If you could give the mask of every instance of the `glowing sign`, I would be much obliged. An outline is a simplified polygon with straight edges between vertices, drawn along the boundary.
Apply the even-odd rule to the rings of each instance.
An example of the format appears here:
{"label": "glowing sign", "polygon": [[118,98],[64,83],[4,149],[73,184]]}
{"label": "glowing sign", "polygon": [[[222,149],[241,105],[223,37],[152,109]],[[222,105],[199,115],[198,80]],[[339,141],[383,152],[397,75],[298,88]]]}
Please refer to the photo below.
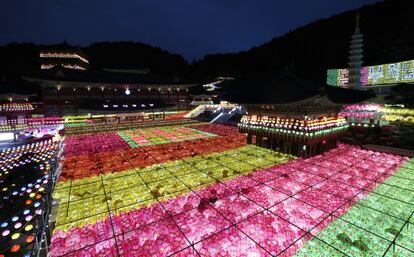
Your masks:
{"label": "glowing sign", "polygon": [[393,64],[389,64],[373,66],[368,67],[368,85],[383,84],[398,83],[402,80],[400,79],[401,75],[400,69],[401,63],[391,63]]}
{"label": "glowing sign", "polygon": [[14,134],[13,132],[10,132],[6,133],[0,133],[0,141],[6,141],[13,140],[14,138]]}
{"label": "glowing sign", "polygon": [[[361,84],[364,86],[370,86],[391,84],[406,83],[410,83],[414,82],[414,60],[410,60],[408,61],[364,67],[361,68]],[[327,84],[333,86],[343,87],[347,87],[348,83],[349,69],[329,69],[327,75]]]}
{"label": "glowing sign", "polygon": [[328,74],[327,82],[328,80],[328,85],[332,85],[340,87],[347,87],[348,83],[349,71],[348,69],[329,69],[327,74]]}
{"label": "glowing sign", "polygon": [[414,81],[414,60],[410,60],[412,61],[406,61],[401,63],[401,69],[400,74],[401,72],[401,81]]}

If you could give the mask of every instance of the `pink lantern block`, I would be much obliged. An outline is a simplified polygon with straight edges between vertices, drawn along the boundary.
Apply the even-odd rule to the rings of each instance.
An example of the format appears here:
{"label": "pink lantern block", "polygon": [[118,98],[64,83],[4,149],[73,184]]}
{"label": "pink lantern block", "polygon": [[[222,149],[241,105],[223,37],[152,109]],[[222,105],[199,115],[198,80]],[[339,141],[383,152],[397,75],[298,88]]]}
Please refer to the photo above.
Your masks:
{"label": "pink lantern block", "polygon": [[131,231],[122,235],[117,236],[117,240],[120,251],[123,256],[133,257],[138,256],[167,256],[189,246],[187,241],[171,219],[167,218],[158,222],[145,226],[140,229]]}
{"label": "pink lantern block", "polygon": [[173,216],[173,219],[180,228],[191,243],[195,243],[200,241],[204,239],[213,234],[217,233],[222,230],[232,225],[214,209],[208,206],[203,209],[198,208]]}
{"label": "pink lantern block", "polygon": [[276,255],[285,249],[304,234],[304,232],[298,228],[292,225],[268,211],[265,211],[251,217],[237,225],[239,229],[240,229],[250,237],[261,246],[273,255]]}
{"label": "pink lantern block", "polygon": [[194,246],[196,250],[201,256],[206,257],[217,256],[236,257],[267,256],[271,256],[261,247],[255,243],[242,232],[238,229],[234,227],[230,227],[230,228],[210,238],[199,243]]}

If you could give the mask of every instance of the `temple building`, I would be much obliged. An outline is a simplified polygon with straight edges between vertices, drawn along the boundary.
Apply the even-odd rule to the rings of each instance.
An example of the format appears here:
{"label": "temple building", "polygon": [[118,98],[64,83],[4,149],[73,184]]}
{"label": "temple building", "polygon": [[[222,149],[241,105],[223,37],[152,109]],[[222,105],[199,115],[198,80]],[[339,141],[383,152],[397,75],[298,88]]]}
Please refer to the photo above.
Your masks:
{"label": "temple building", "polygon": [[41,49],[39,53],[40,63],[40,68],[43,70],[51,69],[55,67],[60,66],[68,69],[83,70],[87,70],[89,65],[89,60],[85,53],[78,49],[68,46],[65,42],[63,44],[45,47]]}
{"label": "temple building", "polygon": [[[311,81],[306,81],[289,72],[262,75],[258,77],[250,77],[232,80],[227,88],[238,90],[226,96],[226,100],[240,104],[247,109],[246,116],[242,117],[239,125],[239,131],[246,134],[247,143],[253,144],[286,153],[305,157],[312,156],[336,147],[338,141],[348,127],[347,121],[338,115],[342,105],[334,103],[326,96],[321,96],[321,92],[317,91]],[[254,84],[254,90],[251,89]],[[352,94],[351,98],[355,98]]]}
{"label": "temple building", "polygon": [[35,108],[35,104],[29,101],[30,95],[26,95],[11,93],[13,94],[0,94],[0,150],[5,144],[17,141],[20,131],[26,128],[26,119],[31,118]]}
{"label": "temple building", "polygon": [[340,106],[331,102],[325,97],[316,96],[311,98],[296,102],[287,104],[247,104],[248,114],[243,117],[238,125],[239,131],[246,134],[248,144],[254,144],[285,153],[303,157],[307,157],[314,156],[334,148],[337,146],[338,140],[345,132],[348,127],[346,120],[338,115]]}
{"label": "temple building", "polygon": [[53,68],[48,70],[44,70],[31,76],[24,77],[25,80],[41,86],[42,96],[44,104],[44,112],[47,114],[55,114],[76,113],[84,110],[89,112],[98,111],[115,111],[120,112],[133,111],[145,109],[154,109],[172,106],[180,108],[187,108],[188,104],[191,100],[188,89],[196,84],[181,83],[154,78],[146,74],[130,74],[115,72],[108,72],[100,70],[90,70],[84,71],[62,68]]}
{"label": "temple building", "polygon": [[157,109],[170,107],[177,108],[187,108],[192,99],[189,94],[189,88],[197,84],[163,78],[154,74],[148,69],[114,69],[102,67],[91,67],[86,55],[79,51],[65,44],[41,49],[39,59],[42,69],[22,77],[26,81],[40,86],[43,103],[43,111],[47,116],[69,114],[113,112],[130,112],[148,109]]}
{"label": "temple building", "polygon": [[36,114],[36,109],[38,108],[39,100],[38,96],[26,83],[21,84],[16,82],[12,82],[0,81],[0,132],[9,130],[23,124],[25,119],[32,117],[33,114]]}
{"label": "temple building", "polygon": [[35,109],[35,105],[33,103],[29,102],[27,97],[21,98],[20,99],[19,95],[14,94],[12,95],[0,95],[0,132],[2,130],[1,126],[6,125],[10,125],[8,121],[13,121],[16,126],[20,121],[25,119],[31,117],[32,113]]}

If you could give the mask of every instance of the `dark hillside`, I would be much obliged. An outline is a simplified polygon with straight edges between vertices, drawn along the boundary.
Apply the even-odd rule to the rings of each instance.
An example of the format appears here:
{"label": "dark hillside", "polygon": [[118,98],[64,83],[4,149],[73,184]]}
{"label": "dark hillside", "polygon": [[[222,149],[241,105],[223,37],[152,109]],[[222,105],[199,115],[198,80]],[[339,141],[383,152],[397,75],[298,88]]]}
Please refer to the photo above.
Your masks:
{"label": "dark hillside", "polygon": [[[314,81],[315,85],[325,85],[326,69],[333,68],[346,67],[349,47],[349,41],[355,27],[355,21],[356,11],[351,11],[320,20],[292,31],[283,36],[275,38],[269,42],[244,52],[229,54],[208,55],[203,59],[195,62],[191,65],[189,75],[203,79],[209,79],[219,76],[251,76],[262,72],[278,73],[288,69],[299,77]],[[363,7],[359,10],[361,17],[361,30],[364,35],[365,44],[364,49],[364,65],[379,64],[410,59],[414,59],[414,40],[412,29],[414,25],[414,21],[412,17],[413,1],[403,0],[386,0],[375,4]]]}

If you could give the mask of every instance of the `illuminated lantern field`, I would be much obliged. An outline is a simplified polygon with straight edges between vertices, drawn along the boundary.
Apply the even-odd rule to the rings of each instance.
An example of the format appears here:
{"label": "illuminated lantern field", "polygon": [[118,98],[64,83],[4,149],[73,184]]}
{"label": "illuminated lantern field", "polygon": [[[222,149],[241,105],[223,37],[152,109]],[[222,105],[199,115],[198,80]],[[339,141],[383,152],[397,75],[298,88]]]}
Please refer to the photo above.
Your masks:
{"label": "illuminated lantern field", "polygon": [[210,137],[215,135],[209,133],[185,127],[161,127],[159,128],[152,128],[144,129],[130,130],[119,132],[119,135],[132,147],[146,146],[153,145],[164,144],[168,143],[192,140]]}
{"label": "illuminated lantern field", "polygon": [[386,126],[390,124],[395,124],[404,123],[407,125],[414,123],[414,110],[406,108],[402,105],[386,106],[378,104],[355,104],[351,105],[348,105],[343,108],[339,115],[346,118],[350,126],[377,127]]}
{"label": "illuminated lantern field", "polygon": [[[51,256],[251,256],[367,256],[378,251],[380,255],[393,256],[392,241],[396,242],[395,252],[407,256],[413,253],[413,242],[409,239],[413,229],[406,224],[414,210],[414,164],[404,157],[364,150],[357,147],[342,144],[326,153],[307,159],[298,158],[259,147],[243,145],[244,139],[234,128],[218,125],[199,125],[191,128],[217,135],[206,139],[131,148],[120,148],[114,152],[97,150],[94,161],[99,164],[97,173],[88,173],[83,176],[63,177],[56,187],[54,194],[58,211],[50,249]],[[105,173],[104,158],[117,156],[129,163],[125,168]],[[140,155],[148,156],[142,160],[126,157],[139,150]],[[92,145],[106,141],[95,135],[90,138]],[[82,157],[85,152],[76,153],[70,152],[73,158]],[[214,141],[218,146],[202,144]]]}
{"label": "illuminated lantern field", "polygon": [[0,203],[0,256],[26,256],[34,246],[35,237],[42,228],[39,223],[44,211],[46,204],[46,195],[48,191],[50,176],[49,172],[52,168],[52,162],[56,154],[58,148],[58,144],[51,141],[42,141],[44,142],[35,143],[4,149],[0,151],[0,194],[1,198]]}

